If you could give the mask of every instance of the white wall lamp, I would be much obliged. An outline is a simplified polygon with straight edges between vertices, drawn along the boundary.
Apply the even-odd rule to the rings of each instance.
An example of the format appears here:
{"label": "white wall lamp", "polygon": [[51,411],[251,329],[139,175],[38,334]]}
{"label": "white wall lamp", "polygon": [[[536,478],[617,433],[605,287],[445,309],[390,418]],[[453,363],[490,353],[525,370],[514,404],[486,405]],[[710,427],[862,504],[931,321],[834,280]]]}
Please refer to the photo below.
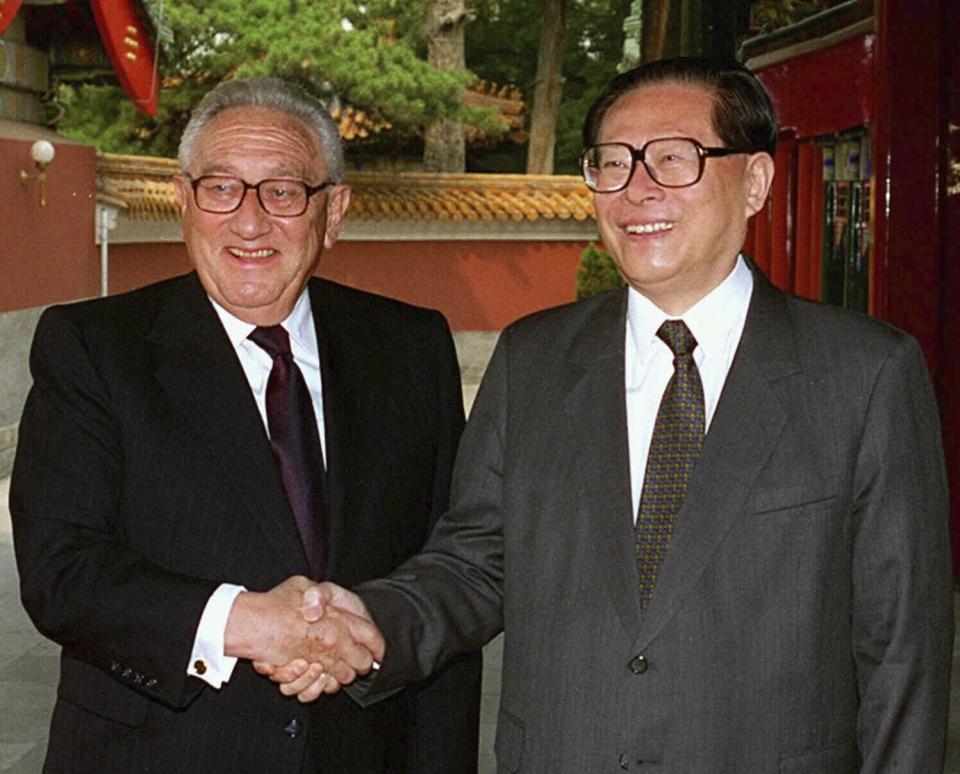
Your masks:
{"label": "white wall lamp", "polygon": [[33,178],[37,178],[39,191],[39,202],[41,207],[46,207],[46,196],[47,168],[55,156],[55,148],[53,144],[46,140],[41,139],[34,142],[31,147],[30,152],[36,168],[36,174],[31,174],[25,170],[20,170],[20,182],[25,185]]}

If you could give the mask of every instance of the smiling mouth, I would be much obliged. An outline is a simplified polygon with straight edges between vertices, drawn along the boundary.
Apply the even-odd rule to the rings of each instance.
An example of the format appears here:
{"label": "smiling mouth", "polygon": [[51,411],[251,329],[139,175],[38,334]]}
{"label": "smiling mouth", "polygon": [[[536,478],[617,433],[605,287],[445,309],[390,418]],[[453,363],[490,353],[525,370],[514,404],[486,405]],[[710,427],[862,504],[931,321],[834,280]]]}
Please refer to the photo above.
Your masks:
{"label": "smiling mouth", "polygon": [[675,222],[653,222],[655,223],[637,224],[628,224],[623,229],[629,234],[649,234],[668,231],[672,230],[675,226]]}
{"label": "smiling mouth", "polygon": [[227,249],[230,254],[238,258],[245,259],[256,259],[269,257],[275,253],[275,250],[271,248],[264,248],[253,250],[246,250],[234,247],[228,247]]}

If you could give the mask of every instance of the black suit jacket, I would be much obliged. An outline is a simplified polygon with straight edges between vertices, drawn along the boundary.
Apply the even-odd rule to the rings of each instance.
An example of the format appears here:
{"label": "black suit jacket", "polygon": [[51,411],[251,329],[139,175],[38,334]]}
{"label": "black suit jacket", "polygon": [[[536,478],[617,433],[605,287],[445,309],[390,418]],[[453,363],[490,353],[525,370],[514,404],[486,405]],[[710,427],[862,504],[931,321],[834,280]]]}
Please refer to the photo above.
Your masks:
{"label": "black suit jacket", "polygon": [[[475,772],[480,668],[479,655],[474,653],[439,676],[374,708],[362,709],[342,694],[301,707],[241,660],[228,684],[216,691],[185,672],[200,615],[210,594],[223,581],[265,591],[293,574],[308,574],[308,567],[264,428],[240,364],[195,274],[115,297],[48,309],[39,322],[30,362],[35,382],[25,408],[11,487],[11,510],[24,605],[40,631],[63,646],[61,675],[45,772],[252,772]],[[386,574],[419,549],[447,502],[450,471],[463,420],[458,368],[449,331],[441,315],[320,280],[310,281],[309,292],[320,344],[330,506],[330,579],[349,585]]]}

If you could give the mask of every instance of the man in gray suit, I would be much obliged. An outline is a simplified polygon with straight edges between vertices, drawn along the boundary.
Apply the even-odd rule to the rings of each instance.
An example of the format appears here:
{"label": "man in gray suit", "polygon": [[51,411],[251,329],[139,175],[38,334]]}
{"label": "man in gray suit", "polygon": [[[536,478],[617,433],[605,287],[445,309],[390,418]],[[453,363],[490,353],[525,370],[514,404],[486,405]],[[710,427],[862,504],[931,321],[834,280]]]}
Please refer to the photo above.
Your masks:
{"label": "man in gray suit", "polygon": [[[750,217],[762,208],[772,182],[777,125],[769,97],[743,66],[684,59],[651,63],[616,77],[589,111],[584,130],[583,172],[594,199],[600,233],[629,285],[625,290],[533,315],[504,330],[458,451],[451,510],[439,521],[425,550],[386,579],[359,585],[360,598],[326,584],[317,598],[373,617],[388,644],[377,676],[356,687],[368,698],[431,673],[450,658],[505,631],[502,699],[496,747],[499,772],[582,774],[623,770],[713,774],[942,771],[953,621],[945,478],[936,405],[921,350],[910,336],[868,317],[788,296],[777,289],[740,253]],[[312,699],[315,672],[295,663],[273,673],[285,690]]]}

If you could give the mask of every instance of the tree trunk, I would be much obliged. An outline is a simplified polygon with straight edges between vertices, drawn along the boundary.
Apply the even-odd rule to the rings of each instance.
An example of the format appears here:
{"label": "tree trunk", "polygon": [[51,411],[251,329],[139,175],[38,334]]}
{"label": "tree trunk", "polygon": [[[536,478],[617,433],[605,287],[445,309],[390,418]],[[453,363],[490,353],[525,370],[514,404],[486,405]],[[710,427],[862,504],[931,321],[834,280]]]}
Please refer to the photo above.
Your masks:
{"label": "tree trunk", "polygon": [[567,0],[543,0],[543,25],[541,32],[531,118],[530,140],[528,145],[527,174],[552,174],[554,169],[554,149],[556,138],[556,126],[563,85],[562,69],[563,65]]}
{"label": "tree trunk", "polygon": [[649,55],[644,57],[642,61],[654,61],[663,58],[666,44],[668,24],[671,4],[669,0],[657,0],[656,7],[656,25],[653,38],[653,43]]}
{"label": "tree trunk", "polygon": [[[465,67],[464,38],[464,28],[469,19],[464,0],[435,0],[430,10],[427,23],[428,62],[439,69],[455,69]],[[438,172],[465,172],[465,143],[463,127],[461,123],[448,119],[440,119],[426,129],[423,160],[425,169]]]}

